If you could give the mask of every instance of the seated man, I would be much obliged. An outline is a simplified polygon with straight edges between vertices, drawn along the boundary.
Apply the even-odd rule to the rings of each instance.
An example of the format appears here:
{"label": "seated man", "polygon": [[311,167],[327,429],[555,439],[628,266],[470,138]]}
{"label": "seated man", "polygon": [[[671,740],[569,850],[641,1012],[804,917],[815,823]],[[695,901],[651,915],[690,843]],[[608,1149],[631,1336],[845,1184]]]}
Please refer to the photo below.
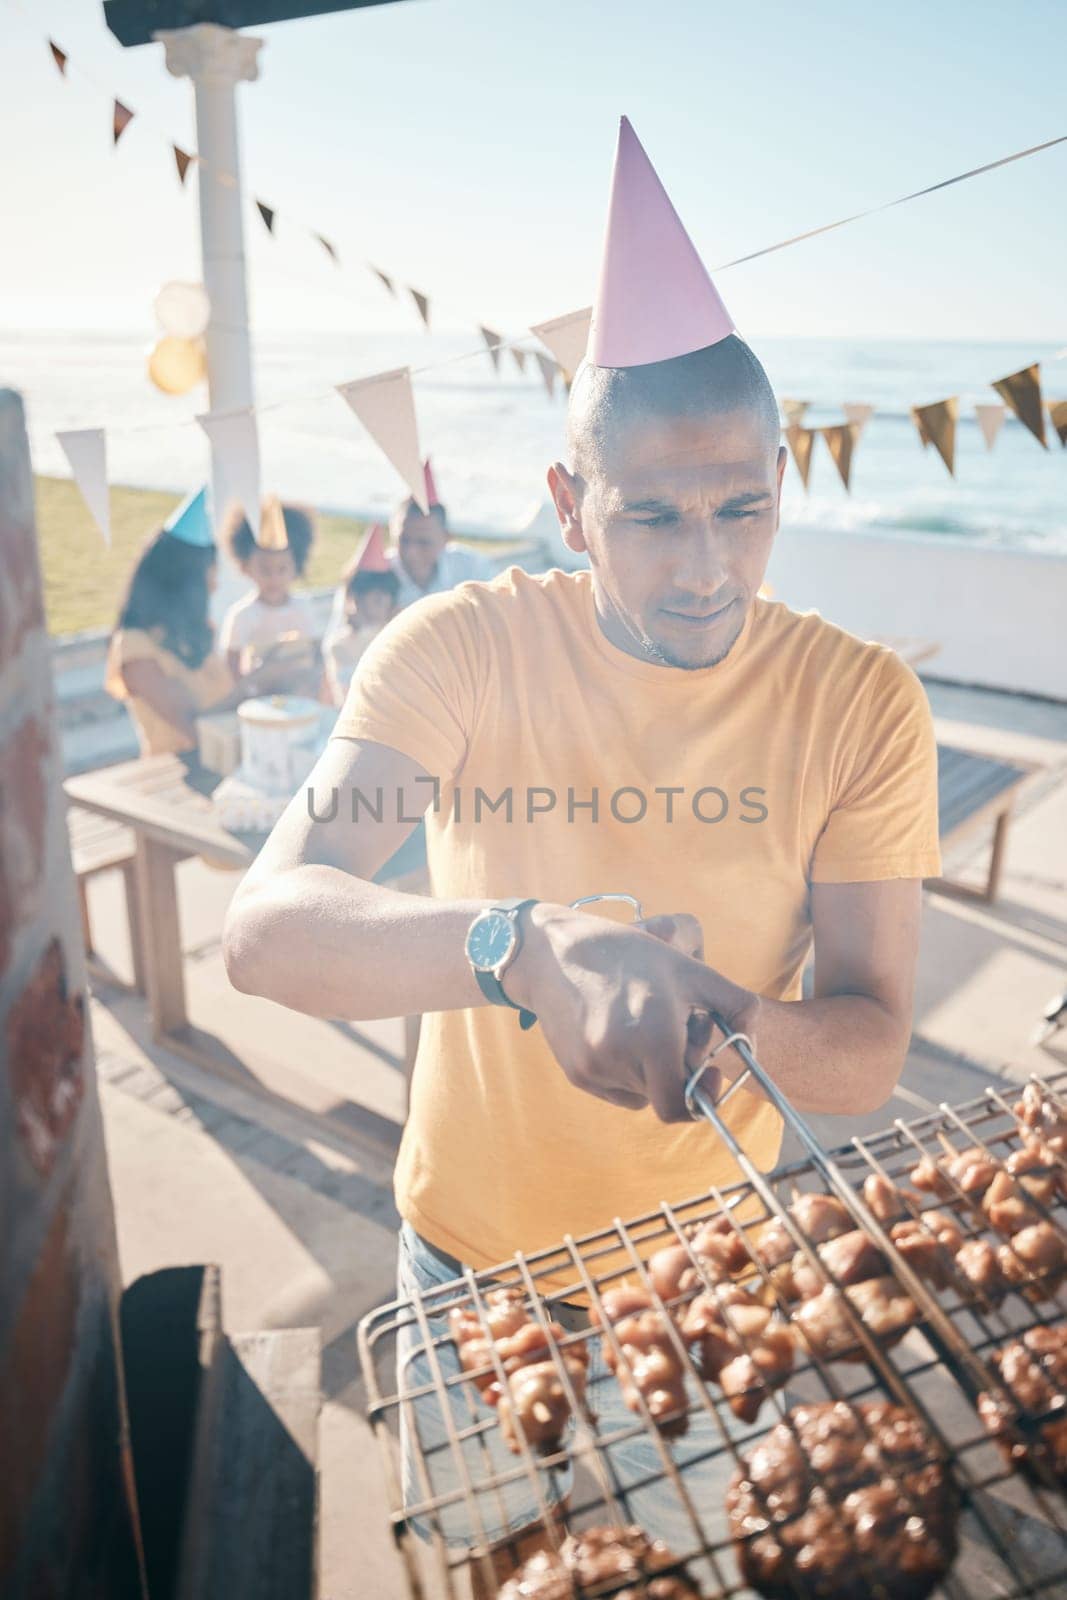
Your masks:
{"label": "seated man", "polygon": [[[588,1232],[736,1179],[734,1162],[710,1126],[689,1120],[683,1088],[715,1036],[693,1023],[710,1010],[752,1038],[758,1058],[797,1108],[850,1115],[882,1106],[898,1079],[909,1039],[922,877],[939,872],[935,741],[920,682],[892,651],[758,595],[777,528],[784,461],[776,402],[760,361],[740,339],[627,124],[623,125],[612,213],[625,212],[634,171],[662,197],[657,214],[610,232],[590,348],[569,395],[568,456],[547,473],[565,542],[590,557],[589,571],[528,575],[517,569],[430,599],[393,621],[364,657],[309,795],[295,799],[234,899],[226,932],[227,967],[236,986],[318,1016],[360,1019],[426,1013],[396,1176],[402,1234],[400,1293]],[[432,898],[377,888],[370,879],[425,809]],[[743,1087],[724,1113],[736,1138],[761,1168],[775,1165],[782,1125],[772,1105]],[[649,1532],[692,1545],[677,1499],[663,1483],[640,1510]],[[654,917],[640,927],[569,905],[604,890],[629,890]],[[511,1528],[537,1516],[528,1484],[513,1482],[507,1510]],[[654,1442],[634,1441],[625,1472],[657,1472]],[[814,994],[803,1000],[801,976],[814,942]],[[640,257],[648,237],[658,240],[654,273]],[[715,1064],[739,1069],[730,1049]]]}

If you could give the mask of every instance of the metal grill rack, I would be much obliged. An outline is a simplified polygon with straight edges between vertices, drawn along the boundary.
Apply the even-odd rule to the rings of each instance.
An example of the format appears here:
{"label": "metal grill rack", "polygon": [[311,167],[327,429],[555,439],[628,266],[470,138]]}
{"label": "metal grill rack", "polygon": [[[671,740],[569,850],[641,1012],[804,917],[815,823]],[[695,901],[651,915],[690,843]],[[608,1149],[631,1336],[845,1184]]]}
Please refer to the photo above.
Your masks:
{"label": "metal grill rack", "polygon": [[[696,1475],[718,1460],[723,1480],[797,1401],[886,1399],[918,1413],[929,1435],[931,1458],[947,1462],[961,1494],[960,1556],[937,1593],[951,1600],[1020,1600],[1024,1596],[1067,1597],[1067,1498],[1054,1482],[1030,1482],[1011,1470],[979,1420],[974,1403],[982,1391],[1010,1398],[989,1358],[1000,1345],[1034,1327],[1067,1319],[1067,1286],[1046,1285],[1038,1304],[1018,1291],[991,1305],[960,1278],[937,1293],[913,1271],[860,1197],[864,1178],[876,1171],[906,1189],[910,1172],[924,1153],[937,1157],[977,1145],[1002,1162],[1022,1141],[1009,1098],[989,1088],[975,1100],[903,1122],[827,1155],[784,1101],[781,1109],[810,1150],[806,1158],[764,1177],[739,1150],[713,1101],[701,1106],[733,1149],[744,1180],[559,1246],[463,1277],[417,1297],[380,1308],[363,1319],[358,1336],[371,1422],[384,1452],[391,1520],[414,1598],[467,1597],[476,1574],[484,1593],[496,1593],[491,1548],[520,1559],[512,1508],[523,1499],[555,1547],[569,1529],[640,1522],[640,1495],[658,1484],[687,1530],[687,1542],[671,1546],[709,1600],[750,1594],[738,1573],[720,1493],[710,1505],[690,1491]],[[783,1220],[799,1250],[826,1282],[836,1282],[787,1208],[807,1190],[836,1194],[883,1251],[893,1275],[919,1308],[919,1321],[898,1345],[885,1349],[844,1300],[861,1359],[823,1361],[797,1348],[797,1367],[784,1389],[767,1397],[754,1424],[738,1424],[719,1389],[700,1380],[687,1346],[652,1285],[644,1263],[665,1244],[689,1245],[692,1225],[725,1210],[746,1243],[751,1265],[739,1278],[774,1296],[775,1286],[751,1246],[758,1229],[773,1217]],[[541,1330],[574,1418],[560,1446],[545,1453],[527,1445],[519,1428],[517,1455],[502,1449],[497,1414],[478,1394],[476,1373],[459,1370],[446,1314],[455,1306],[470,1309],[487,1332],[486,1294],[497,1287],[518,1287]],[[560,1307],[599,1307],[604,1291],[626,1279],[647,1289],[686,1368],[689,1436],[664,1437],[641,1401],[640,1413],[606,1432],[594,1418],[616,1378],[593,1362],[585,1408],[579,1405],[564,1357],[574,1345],[606,1343],[621,1355],[612,1324],[591,1332]],[[908,1210],[921,1221],[924,1209],[951,1210],[965,1235],[1002,1243],[957,1190]],[[641,1436],[653,1440],[655,1469],[639,1480],[620,1469],[627,1443]],[[1067,1115],[1067,1071],[1034,1083]],[[1035,1208],[1067,1238],[1067,1205]],[[733,1042],[750,1074],[767,1083],[744,1040]],[[564,1471],[569,1474],[565,1526],[555,1510]],[[409,1465],[406,1497],[400,1483],[401,1432]],[[506,1383],[498,1356],[493,1355],[493,1376]],[[1020,1418],[1023,1435],[1043,1420]],[[871,1574],[870,1600],[885,1593]],[[575,1331],[553,1334],[554,1318]]]}

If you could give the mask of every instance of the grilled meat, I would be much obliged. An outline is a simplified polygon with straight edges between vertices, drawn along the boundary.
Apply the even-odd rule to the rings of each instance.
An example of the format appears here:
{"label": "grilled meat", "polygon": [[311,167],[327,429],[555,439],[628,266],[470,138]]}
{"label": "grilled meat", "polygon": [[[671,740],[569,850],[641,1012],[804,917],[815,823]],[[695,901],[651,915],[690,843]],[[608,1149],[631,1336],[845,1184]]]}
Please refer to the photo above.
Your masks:
{"label": "grilled meat", "polygon": [[706,1380],[718,1382],[735,1414],[746,1421],[754,1420],[767,1394],[785,1382],[793,1369],[793,1342],[790,1330],[747,1290],[736,1284],[724,1284],[698,1296],[687,1308],[680,1325],[683,1338],[696,1344],[697,1369]]}
{"label": "grilled meat", "polygon": [[955,1256],[965,1241],[957,1221],[950,1215],[936,1209],[923,1212],[919,1218],[909,1218],[892,1225],[890,1236],[902,1256],[917,1274],[938,1288],[944,1288],[952,1281]]}
{"label": "grilled meat", "polygon": [[988,1241],[980,1239],[967,1239],[955,1254],[955,1273],[989,1305],[996,1305],[1008,1291],[1008,1284],[1001,1267],[996,1250]]}
{"label": "grilled meat", "polygon": [[[703,1286],[705,1279],[714,1282],[724,1281],[750,1264],[750,1258],[742,1235],[727,1215],[720,1215],[699,1225],[689,1238],[689,1248],[682,1244],[667,1245],[655,1252],[648,1262],[649,1276],[658,1295],[667,1303],[674,1302],[687,1293]],[[694,1265],[694,1256],[700,1266]]]}
{"label": "grilled meat", "polygon": [[837,1197],[819,1193],[806,1193],[799,1196],[789,1208],[800,1229],[813,1244],[821,1244],[854,1228],[854,1220],[845,1206]]}
{"label": "grilled meat", "polygon": [[1067,1199],[1067,1160],[1038,1138],[1031,1138],[1022,1148],[1014,1151],[1005,1164],[1008,1171],[1018,1178],[1024,1190],[1045,1207],[1053,1206],[1057,1198]]}
{"label": "grilled meat", "polygon": [[574,1600],[585,1594],[610,1595],[612,1600],[700,1600],[699,1591],[662,1541],[650,1539],[639,1527],[632,1526],[621,1529],[596,1527],[566,1538],[558,1553],[547,1550],[536,1553],[498,1592],[498,1600]]}
{"label": "grilled meat", "polygon": [[915,1416],[904,1408],[880,1402],[799,1405],[756,1446],[732,1480],[726,1500],[743,1580],[771,1600],[867,1600],[875,1592],[889,1600],[923,1600],[946,1573],[956,1553],[957,1500],[953,1484]]}
{"label": "grilled meat", "polygon": [[998,1233],[1011,1236],[1041,1220],[1040,1212],[1032,1202],[1024,1188],[1005,1167],[997,1173],[983,1196],[982,1208],[992,1228]]}
{"label": "grilled meat", "polygon": [[640,1415],[642,1397],[652,1419],[665,1435],[684,1433],[687,1427],[685,1377],[684,1365],[661,1314],[643,1289],[623,1283],[604,1292],[600,1308],[594,1307],[592,1317],[594,1324],[611,1323],[621,1350],[621,1359],[617,1355],[612,1341],[605,1335],[603,1342],[605,1360],[618,1379],[626,1405]]}
{"label": "grilled meat", "polygon": [[1008,1462],[1034,1481],[1045,1484],[1051,1479],[1067,1490],[1067,1327],[1048,1328],[1040,1325],[997,1351],[991,1358],[1009,1395],[987,1392],[978,1397],[978,1410],[984,1425],[996,1439]]}
{"label": "grilled meat", "polygon": [[770,1324],[748,1352],[740,1354],[724,1365],[719,1374],[719,1383],[733,1413],[744,1422],[753,1422],[770,1392],[782,1386],[789,1379],[794,1363],[794,1342],[791,1330],[783,1323],[776,1321]]}
{"label": "grilled meat", "polygon": [[[885,1258],[874,1242],[864,1230],[855,1228],[818,1246],[817,1255],[840,1285],[852,1284],[883,1275],[886,1270]],[[806,1299],[821,1292],[828,1280],[826,1274],[819,1270],[799,1251],[792,1265],[792,1283],[798,1297]]]}
{"label": "grilled meat", "polygon": [[848,1314],[846,1299],[869,1332],[880,1344],[887,1347],[897,1342],[919,1318],[917,1306],[891,1276],[880,1276],[851,1286],[842,1292],[830,1284],[806,1302],[793,1315],[793,1325],[798,1336],[818,1359],[863,1360],[863,1346]]}
{"label": "grilled meat", "polygon": [[872,1172],[864,1181],[862,1193],[868,1207],[877,1220],[884,1224],[890,1224],[907,1217],[908,1213],[903,1192],[891,1180],[876,1172]]}
{"label": "grilled meat", "polygon": [[[562,1381],[549,1353],[549,1334],[529,1316],[522,1291],[514,1288],[491,1290],[485,1296],[485,1329],[472,1305],[455,1308],[450,1314],[450,1331],[458,1349],[461,1368],[470,1373],[485,1403],[499,1406],[502,1430],[510,1448],[517,1453],[521,1450],[520,1430],[530,1444],[550,1447],[559,1441],[570,1411]],[[584,1344],[569,1345],[561,1355],[580,1403],[584,1398],[588,1350]],[[553,1340],[565,1339],[565,1330],[555,1322],[548,1324]],[[505,1375],[503,1386],[498,1375],[497,1362]]]}
{"label": "grilled meat", "polygon": [[[562,1378],[551,1358],[520,1366],[508,1376],[506,1390],[499,1396],[498,1409],[501,1431],[510,1449],[515,1453],[521,1453],[523,1438],[528,1445],[550,1449],[560,1441],[572,1411]],[[583,1404],[585,1395],[587,1355],[584,1345],[569,1347],[560,1354],[579,1404]]]}
{"label": "grilled meat", "polygon": [[959,1190],[971,1201],[978,1203],[1000,1168],[998,1162],[978,1147],[971,1147],[937,1162],[929,1153],[923,1156],[910,1175],[916,1188],[946,1198],[957,1197]]}
{"label": "grilled meat", "polygon": [[1024,1138],[1042,1143],[1059,1157],[1067,1157],[1067,1115],[1047,1093],[1037,1083],[1027,1083],[1020,1099],[1013,1108],[1014,1114],[1020,1123]]}
{"label": "grilled meat", "polygon": [[1010,1242],[998,1247],[997,1256],[1003,1274],[1009,1285],[1034,1303],[1054,1298],[1067,1273],[1067,1243],[1051,1222],[1041,1221],[1016,1233]]}

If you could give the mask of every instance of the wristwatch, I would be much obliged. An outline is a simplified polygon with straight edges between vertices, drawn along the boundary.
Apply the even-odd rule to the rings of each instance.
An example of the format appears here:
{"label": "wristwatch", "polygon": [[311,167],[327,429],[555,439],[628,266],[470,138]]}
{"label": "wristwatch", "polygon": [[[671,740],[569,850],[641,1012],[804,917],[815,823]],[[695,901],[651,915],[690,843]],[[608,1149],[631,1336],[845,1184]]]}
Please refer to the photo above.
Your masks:
{"label": "wristwatch", "polygon": [[537,903],[534,898],[516,898],[502,901],[477,915],[469,927],[465,943],[465,952],[483,994],[491,1003],[508,1006],[520,1012],[520,1027],[526,1031],[537,1022],[536,1014],[512,1002],[503,989],[502,976],[518,954],[522,941],[520,914],[524,909]]}

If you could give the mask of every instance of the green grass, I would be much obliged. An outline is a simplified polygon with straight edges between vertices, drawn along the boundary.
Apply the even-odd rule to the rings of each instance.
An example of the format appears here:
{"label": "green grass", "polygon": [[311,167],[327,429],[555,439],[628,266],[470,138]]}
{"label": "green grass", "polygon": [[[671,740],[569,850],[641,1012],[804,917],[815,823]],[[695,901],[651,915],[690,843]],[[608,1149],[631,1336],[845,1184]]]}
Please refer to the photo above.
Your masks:
{"label": "green grass", "polygon": [[[44,583],[46,613],[50,632],[55,635],[111,626],[128,576],[144,539],[160,525],[181,497],[164,492],[124,488],[111,489],[112,548],[108,551],[75,485],[70,480],[39,476],[35,478],[36,519]],[[335,584],[361,539],[364,525],[355,518],[320,516],[316,538],[302,586],[319,587]]]}

